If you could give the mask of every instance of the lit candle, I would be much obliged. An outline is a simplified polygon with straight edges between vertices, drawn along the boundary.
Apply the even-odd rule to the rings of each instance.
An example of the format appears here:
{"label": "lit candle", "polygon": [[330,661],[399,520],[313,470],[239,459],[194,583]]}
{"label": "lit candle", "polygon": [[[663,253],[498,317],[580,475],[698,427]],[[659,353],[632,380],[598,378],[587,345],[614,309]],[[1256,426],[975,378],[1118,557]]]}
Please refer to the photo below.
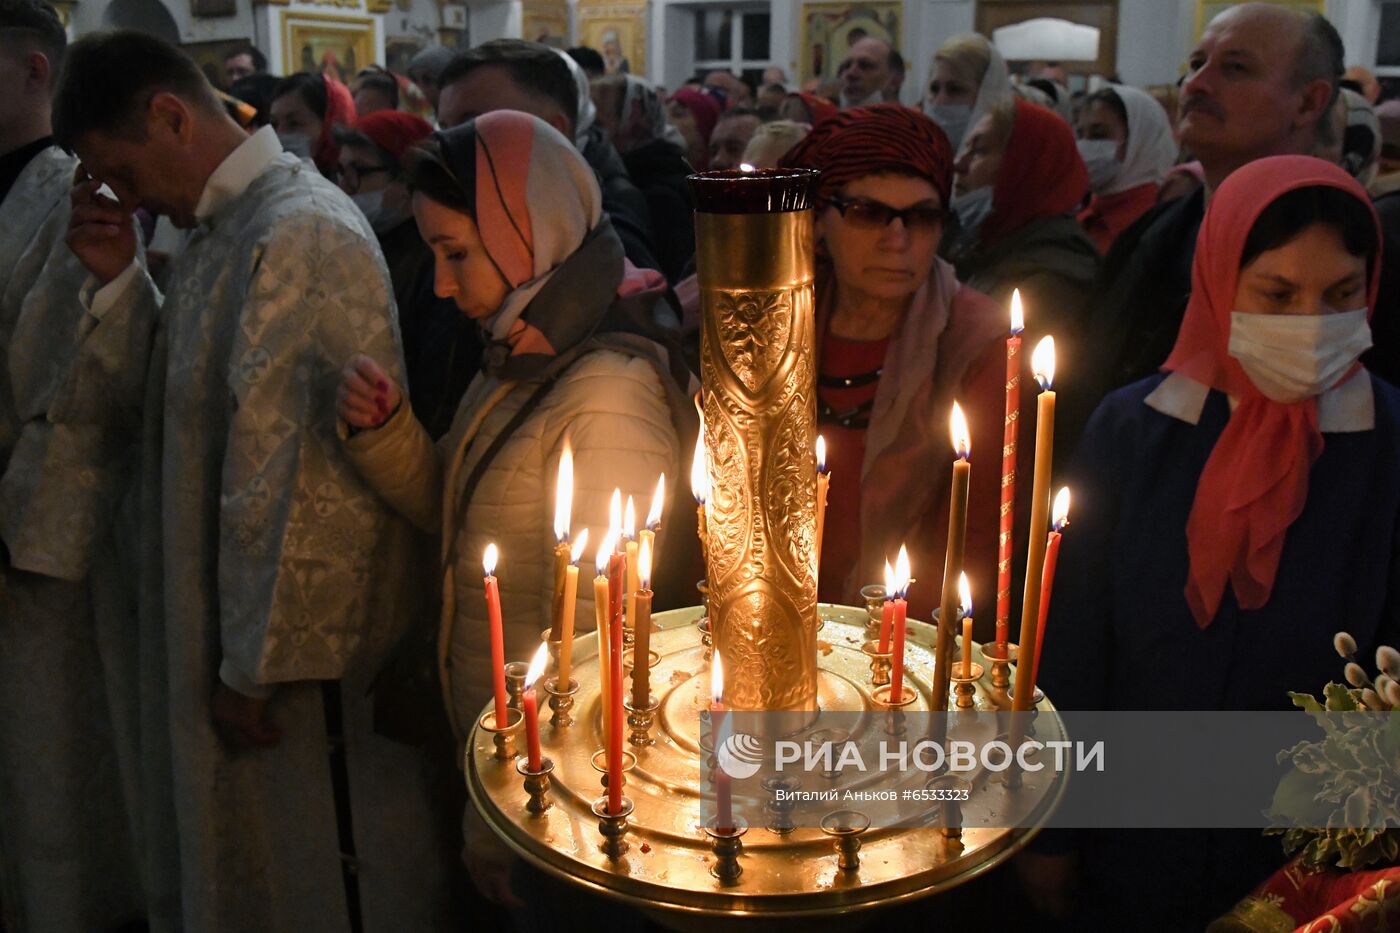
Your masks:
{"label": "lit candle", "polygon": [[884,585],[885,599],[882,610],[879,639],[879,653],[883,654],[889,651],[891,631],[896,593],[896,586],[894,580],[894,571],[886,559],[884,567]]}
{"label": "lit candle", "polygon": [[577,565],[582,556],[588,540],[588,530],[584,529],[573,543],[565,578],[558,667],[556,678],[557,685],[560,690],[566,690],[571,676],[572,655],[579,569]]}
{"label": "lit candle", "polygon": [[1023,601],[1020,640],[1022,663],[1029,657],[1029,664],[1023,675],[1017,672],[1012,710],[1027,711],[1031,709],[1034,684],[1034,653],[1038,638],[1041,592],[1048,532],[1050,498],[1049,491],[1053,445],[1055,407],[1055,394],[1052,388],[1055,364],[1054,340],[1048,336],[1040,341],[1033,354],[1032,365],[1035,376],[1042,390],[1037,401],[1035,459],[1026,579]]}
{"label": "lit candle", "polygon": [[706,506],[709,493],[709,481],[705,453],[703,416],[694,451],[691,470],[691,489],[697,508],[697,534],[700,544],[703,563],[707,566],[708,545],[707,540],[707,519]]}
{"label": "lit candle", "polygon": [[497,728],[503,728],[508,724],[502,615],[498,583],[494,573],[498,560],[498,548],[492,543],[486,547],[483,560],[485,593],[488,615],[493,674],[493,683],[495,707],[495,723]]}
{"label": "lit candle", "polygon": [[1056,495],[1052,509],[1053,525],[1048,537],[1042,577],[1042,589],[1040,599],[1036,647],[1032,672],[1033,684],[1037,675],[1045,636],[1045,632],[1062,530],[1067,525],[1070,500],[1070,493],[1068,487],[1062,487]]}
{"label": "lit candle", "polygon": [[[720,731],[720,716],[723,712],[724,676],[720,652],[717,646],[713,652],[711,666],[711,688],[712,700],[711,711],[715,728],[711,733],[716,755],[726,738]],[[716,796],[716,830],[721,833],[733,832],[734,824],[732,809],[732,788],[729,776],[722,767],[716,767],[714,771]]]}
{"label": "lit candle", "polygon": [[1011,568],[1013,549],[1015,486],[1016,480],[1017,433],[1020,410],[1021,333],[1024,327],[1022,304],[1018,288],[1013,291],[1010,308],[1010,335],[1006,342],[1007,372],[1005,388],[1005,412],[1000,505],[995,640],[999,651],[1007,643],[1011,605]]}
{"label": "lit candle", "polygon": [[555,575],[549,640],[558,642],[562,637],[562,621],[565,600],[564,591],[566,570],[570,562],[570,534],[573,481],[573,460],[570,445],[565,440],[559,464],[556,488],[556,501],[554,517],[554,528],[557,543],[554,552],[554,565]]}
{"label": "lit candle", "polygon": [[610,640],[609,636],[610,618],[610,589],[608,571],[613,557],[614,539],[617,533],[616,528],[611,528],[600,542],[595,563],[596,575],[594,581],[595,616],[598,645],[600,692],[605,748],[610,747],[611,721],[609,714],[611,685],[608,673],[610,669]]}
{"label": "lit candle", "polygon": [[610,620],[609,629],[610,652],[608,676],[611,684],[608,711],[610,719],[610,741],[608,747],[608,814],[621,813],[621,803],[623,778],[623,707],[624,687],[622,670],[623,654],[623,627],[619,618],[615,616]]}
{"label": "lit candle", "polygon": [[524,683],[522,702],[525,724],[528,768],[535,773],[541,770],[541,752],[538,719],[538,708],[535,684],[544,671],[548,658],[548,645],[543,643],[538,648],[530,664]]}
{"label": "lit candle", "polygon": [[963,569],[966,534],[967,507],[970,478],[970,431],[960,406],[954,401],[950,423],[952,441],[956,457],[952,472],[949,511],[949,523],[936,643],[933,695],[934,710],[947,711],[958,598],[957,580]]}
{"label": "lit candle", "polygon": [[635,595],[638,588],[638,572],[637,563],[639,543],[637,536],[635,508],[633,498],[629,495],[626,500],[624,524],[625,550],[625,577],[626,611],[625,624],[629,627],[634,627],[636,614]]}
{"label": "lit candle", "polygon": [[972,660],[973,607],[969,584],[965,573],[959,573],[960,610],[964,615],[962,622],[962,666],[961,677],[968,680],[971,676]]}
{"label": "lit candle", "polygon": [[666,487],[666,478],[663,472],[659,477],[645,522],[645,526],[639,533],[639,541],[648,543],[655,553],[655,537],[659,527],[664,506]]}
{"label": "lit candle", "polygon": [[622,520],[622,503],[620,490],[615,488],[610,505],[610,531],[613,535],[613,551],[607,567],[607,574],[609,582],[609,625],[615,620],[621,625],[623,585],[626,571],[625,548]]}
{"label": "lit candle", "polygon": [[894,569],[895,595],[893,602],[893,649],[890,695],[890,704],[898,704],[902,701],[907,602],[907,596],[912,577],[912,573],[906,546],[901,545]]}
{"label": "lit candle", "polygon": [[817,580],[820,579],[821,556],[824,538],[825,512],[826,512],[830,477],[826,467],[826,444],[823,436],[818,434],[816,441],[817,484],[816,489],[816,522],[815,547]]}
{"label": "lit candle", "polygon": [[639,547],[638,566],[640,588],[635,594],[636,615],[634,625],[633,662],[632,675],[633,707],[640,709],[645,708],[650,700],[649,679],[649,642],[651,623],[651,609],[653,594],[650,588],[652,567],[652,551],[651,542],[644,539]]}

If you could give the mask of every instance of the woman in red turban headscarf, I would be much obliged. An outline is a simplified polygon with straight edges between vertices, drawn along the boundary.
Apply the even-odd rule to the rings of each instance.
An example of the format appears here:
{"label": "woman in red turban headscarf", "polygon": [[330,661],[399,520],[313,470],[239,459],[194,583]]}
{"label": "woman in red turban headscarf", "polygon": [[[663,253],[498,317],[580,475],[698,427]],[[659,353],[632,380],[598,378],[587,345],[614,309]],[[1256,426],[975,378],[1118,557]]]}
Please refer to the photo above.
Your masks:
{"label": "woman in red turban headscarf", "polygon": [[[819,258],[817,284],[819,430],[826,439],[831,480],[821,562],[819,599],[853,603],[862,585],[881,581],[884,560],[893,560],[901,544],[908,544],[917,582],[910,596],[911,613],[925,619],[938,600],[944,556],[952,450],[947,427],[953,401],[959,400],[972,426],[974,447],[994,462],[1002,441],[1005,365],[1001,341],[1007,326],[1003,311],[959,282],[950,264],[937,258],[952,182],[952,154],[943,131],[923,113],[893,103],[842,111],[821,122],[784,157],[782,164],[822,171],[817,227]],[[994,602],[999,471],[992,467],[973,474],[972,510],[988,519],[969,525],[967,568],[978,599]]]}

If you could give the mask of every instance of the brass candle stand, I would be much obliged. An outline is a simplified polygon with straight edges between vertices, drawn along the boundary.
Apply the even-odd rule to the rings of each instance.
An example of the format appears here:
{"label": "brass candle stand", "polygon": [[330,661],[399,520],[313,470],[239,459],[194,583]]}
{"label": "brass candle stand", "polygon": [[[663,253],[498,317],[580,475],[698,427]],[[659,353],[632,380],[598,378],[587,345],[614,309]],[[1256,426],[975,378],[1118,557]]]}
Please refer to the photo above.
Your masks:
{"label": "brass candle stand", "polygon": [[747,823],[740,817],[734,817],[734,826],[721,830],[717,825],[717,818],[712,818],[704,825],[704,830],[710,841],[710,847],[715,860],[710,870],[720,884],[727,887],[737,884],[744,869],[738,860],[743,850],[742,838],[748,829]]}
{"label": "brass candle stand", "polygon": [[821,831],[833,839],[838,856],[837,865],[842,872],[854,872],[859,870],[860,864],[859,853],[861,846],[861,835],[870,827],[870,818],[860,811],[846,809],[832,812],[824,817],[821,822]]}
{"label": "brass candle stand", "polygon": [[552,712],[549,723],[557,729],[572,725],[574,721],[571,712],[574,702],[574,697],[580,689],[579,681],[570,678],[568,685],[560,686],[557,677],[547,679],[545,686],[545,690],[549,697],[548,704]]}
{"label": "brass candle stand", "polygon": [[539,771],[529,769],[528,758],[518,758],[516,764],[516,769],[524,779],[524,787],[529,797],[526,807],[527,812],[537,815],[545,812],[552,805],[548,798],[548,792],[550,785],[550,775],[553,770],[553,762],[548,758],[542,758]]}
{"label": "brass candle stand", "polygon": [[[718,839],[700,817],[709,748],[702,746],[701,714],[710,708],[708,667],[698,626],[703,610],[694,608],[656,614],[651,642],[659,657],[651,676],[653,711],[648,745],[627,744],[624,806],[619,814],[607,814],[605,786],[600,802],[602,725],[596,635],[576,637],[572,723],[541,725],[541,746],[552,767],[543,775],[527,774],[513,759],[522,717],[512,711],[506,729],[497,731],[489,707],[470,738],[465,764],[471,799],[493,831],[520,856],[549,874],[642,909],[665,927],[714,931],[715,918],[784,919],[802,926],[818,918],[924,897],[960,884],[1012,856],[1037,830],[964,825],[954,839],[939,824],[914,828],[871,827],[855,833],[858,820],[837,821],[828,827],[792,826],[791,817],[735,790],[735,823],[744,822],[744,832]],[[863,712],[864,730],[887,730],[892,720],[932,709],[930,689],[935,633],[931,626],[910,619],[907,629],[905,683],[914,696],[905,706],[892,708],[875,700],[868,655],[861,650],[867,639],[868,609],[822,605],[823,649],[818,653],[817,704],[820,710]],[[1024,792],[1039,799],[1032,824],[1042,825],[1064,788],[1048,770],[1024,774]],[[986,672],[970,684],[981,707],[1000,708]],[[909,774],[910,787],[924,787],[927,773]],[[836,786],[813,774],[811,789]]]}

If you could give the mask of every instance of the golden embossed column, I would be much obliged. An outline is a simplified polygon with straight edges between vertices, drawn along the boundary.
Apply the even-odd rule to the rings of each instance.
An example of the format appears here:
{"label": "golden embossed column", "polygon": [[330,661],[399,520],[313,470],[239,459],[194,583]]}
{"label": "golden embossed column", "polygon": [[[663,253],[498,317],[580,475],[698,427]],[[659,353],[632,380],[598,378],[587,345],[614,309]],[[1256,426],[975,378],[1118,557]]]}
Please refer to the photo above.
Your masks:
{"label": "golden embossed column", "polygon": [[774,170],[749,173],[715,173],[690,177],[696,200],[697,265],[702,317],[701,369],[705,433],[711,488],[708,503],[708,579],[714,640],[725,661],[725,705],[742,710],[811,710],[816,708],[815,395],[815,340],[813,276],[813,222],[818,173],[806,170]]}

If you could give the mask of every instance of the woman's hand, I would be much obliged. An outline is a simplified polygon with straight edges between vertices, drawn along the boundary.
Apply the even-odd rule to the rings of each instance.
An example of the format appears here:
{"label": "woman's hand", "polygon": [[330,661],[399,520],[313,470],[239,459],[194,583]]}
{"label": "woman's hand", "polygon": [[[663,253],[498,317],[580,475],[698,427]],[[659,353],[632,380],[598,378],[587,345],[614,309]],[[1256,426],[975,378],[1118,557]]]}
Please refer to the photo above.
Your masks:
{"label": "woman's hand", "polygon": [[397,410],[402,401],[402,394],[397,384],[370,357],[361,354],[352,357],[342,370],[342,378],[337,394],[337,412],[340,418],[353,428],[363,430],[379,427]]}

